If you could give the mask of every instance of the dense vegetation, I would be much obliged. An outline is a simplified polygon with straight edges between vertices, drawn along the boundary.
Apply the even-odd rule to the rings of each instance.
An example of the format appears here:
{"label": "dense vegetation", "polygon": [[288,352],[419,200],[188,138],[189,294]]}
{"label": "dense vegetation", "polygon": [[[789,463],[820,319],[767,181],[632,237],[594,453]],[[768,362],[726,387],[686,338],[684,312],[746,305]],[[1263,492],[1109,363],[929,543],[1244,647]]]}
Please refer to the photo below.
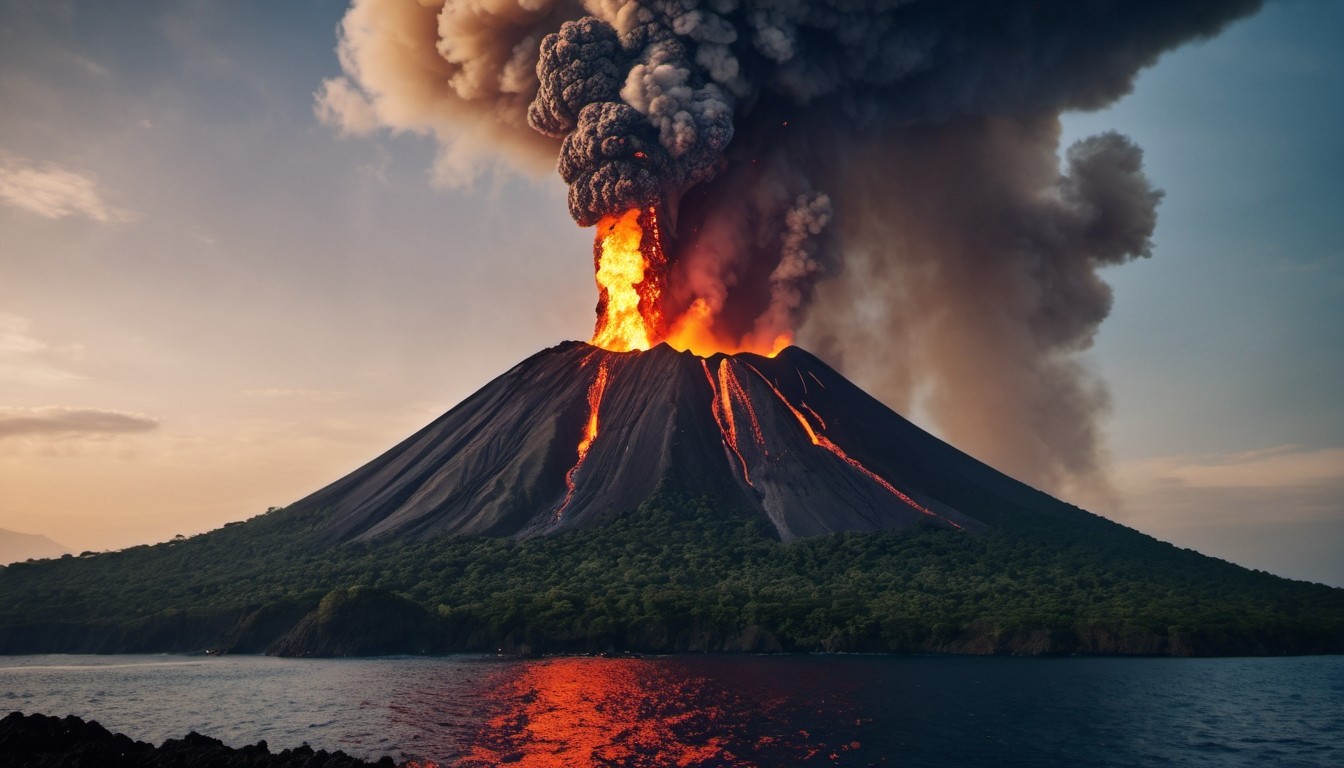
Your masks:
{"label": "dense vegetation", "polygon": [[847,651],[944,651],[982,653],[1111,653],[1241,654],[1344,652],[1344,590],[1290,581],[1173,547],[1083,512],[1048,525],[998,525],[985,536],[934,530],[830,535],[781,544],[765,521],[663,490],[643,506],[596,528],[536,539],[466,538],[314,547],[306,535],[318,518],[279,510],[201,536],[117,552],[19,564],[0,570],[0,652],[201,650],[205,648],[329,655],[467,650],[556,651]]}

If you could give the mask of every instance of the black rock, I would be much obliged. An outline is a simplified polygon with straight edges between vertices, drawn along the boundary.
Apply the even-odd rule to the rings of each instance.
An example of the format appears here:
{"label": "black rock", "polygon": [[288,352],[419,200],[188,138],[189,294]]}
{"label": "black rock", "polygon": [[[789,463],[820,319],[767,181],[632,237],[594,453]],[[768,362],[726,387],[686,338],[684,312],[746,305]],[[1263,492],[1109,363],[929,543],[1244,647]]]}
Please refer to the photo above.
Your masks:
{"label": "black rock", "polygon": [[74,716],[60,718],[38,714],[27,715],[15,711],[0,721],[0,768],[395,768],[392,759],[386,756],[376,762],[368,762],[339,752],[314,751],[306,746],[272,755],[265,741],[235,749],[224,745],[221,741],[193,732],[181,739],[170,739],[158,747],[109,732],[95,721],[86,721]]}

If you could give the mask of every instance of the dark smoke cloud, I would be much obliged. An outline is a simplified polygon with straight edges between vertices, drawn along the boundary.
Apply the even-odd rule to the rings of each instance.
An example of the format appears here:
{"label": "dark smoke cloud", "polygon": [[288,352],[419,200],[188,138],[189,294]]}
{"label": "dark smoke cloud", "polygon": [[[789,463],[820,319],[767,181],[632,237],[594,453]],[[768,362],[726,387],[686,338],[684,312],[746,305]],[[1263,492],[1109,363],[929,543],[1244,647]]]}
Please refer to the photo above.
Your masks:
{"label": "dark smoke cloud", "polygon": [[578,126],[579,112],[588,104],[617,101],[627,68],[619,39],[614,29],[597,19],[587,17],[579,20],[564,22],[557,33],[548,35],[541,41],[540,60],[546,62],[548,76],[540,78],[538,91],[528,110],[528,122],[536,131],[561,140]]}
{"label": "dark smoke cloud", "polygon": [[726,51],[716,40],[731,42],[734,30],[723,20],[710,24],[707,16],[669,15],[645,9],[636,13],[623,34],[602,20],[590,17],[564,23],[558,31],[542,39],[538,67],[539,91],[528,112],[529,123],[539,132],[564,139],[559,171],[570,188],[570,213],[583,226],[595,224],[601,216],[678,199],[687,187],[710,177],[720,154],[733,136],[733,104],[722,89],[706,77],[737,70],[732,66],[719,73],[722,56],[703,59],[711,66],[704,68],[691,57],[697,42]]}
{"label": "dark smoke cloud", "polygon": [[433,131],[445,142],[494,140],[512,160],[558,154],[574,218],[582,224],[633,206],[661,205],[673,265],[668,284],[672,314],[696,300],[709,307],[724,338],[759,341],[800,327],[802,341],[866,378],[896,404],[925,403],[950,439],[1028,480],[1057,490],[1064,481],[1097,477],[1102,459],[1095,415],[1105,407],[1105,392],[1077,362],[1110,308],[1111,295],[1096,269],[1149,254],[1158,196],[1143,177],[1139,148],[1110,133],[1069,148],[1060,171],[1058,117],[1064,110],[1101,108],[1130,91],[1137,73],[1182,42],[1210,35],[1259,7],[1259,0],[655,0],[516,1],[355,0],[345,22],[340,52],[347,76],[326,83],[318,110],[350,131],[377,125]]}
{"label": "dark smoke cloud", "polygon": [[[804,332],[811,345],[904,408],[921,402],[953,441],[1007,472],[1056,490],[1102,490],[1104,461],[1096,416],[1106,408],[1106,392],[1077,361],[1110,310],[1112,295],[1096,269],[1149,255],[1159,195],[1142,175],[1140,148],[1115,132],[1092,137],[1069,148],[1062,172],[1056,154],[1060,124],[1054,115],[1004,118],[964,118],[937,126],[911,126],[893,137],[864,146],[863,162],[838,165],[831,177],[838,188],[836,226],[847,242],[845,272],[821,287]],[[859,312],[846,311],[846,305],[862,296],[882,296]],[[891,177],[915,182],[892,188]]]}

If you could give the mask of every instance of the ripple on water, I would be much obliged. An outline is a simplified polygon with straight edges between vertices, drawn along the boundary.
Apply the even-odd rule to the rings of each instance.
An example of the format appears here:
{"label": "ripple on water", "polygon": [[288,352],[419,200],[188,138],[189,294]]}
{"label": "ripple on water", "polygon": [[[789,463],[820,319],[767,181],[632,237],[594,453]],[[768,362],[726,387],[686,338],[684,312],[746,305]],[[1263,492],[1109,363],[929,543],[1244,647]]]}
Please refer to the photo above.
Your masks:
{"label": "ripple on water", "polygon": [[305,744],[372,757],[431,760],[461,768],[508,763],[518,768],[680,765],[686,766],[881,765],[1121,766],[1148,765],[1207,768],[1271,765],[1344,766],[1344,659],[1002,659],[923,657],[671,657],[636,659],[566,658],[504,662],[486,658],[310,660],[234,657],[202,659],[123,657],[0,657],[0,694],[12,709],[89,717],[138,739],[157,742],[196,730],[237,746],[263,739],[276,749]]}

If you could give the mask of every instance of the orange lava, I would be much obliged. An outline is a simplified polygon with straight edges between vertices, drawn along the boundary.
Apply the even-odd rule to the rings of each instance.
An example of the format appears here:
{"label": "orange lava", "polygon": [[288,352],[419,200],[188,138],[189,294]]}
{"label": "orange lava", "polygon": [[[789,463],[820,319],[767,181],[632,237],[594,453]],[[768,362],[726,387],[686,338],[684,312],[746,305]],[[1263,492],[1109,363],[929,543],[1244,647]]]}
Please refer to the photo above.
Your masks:
{"label": "orange lava", "polygon": [[659,676],[657,666],[640,660],[560,658],[522,664],[515,676],[485,695],[484,706],[496,710],[480,740],[459,764],[463,768],[481,768],[507,765],[519,768],[598,768],[602,766],[746,766],[751,764],[725,751],[724,739],[712,727],[721,714],[711,710],[686,710],[683,696],[694,696],[693,691],[680,691]]}
{"label": "orange lava", "polygon": [[716,313],[705,299],[697,297],[682,314],[674,319],[664,341],[678,351],[689,351],[704,358],[717,353],[732,354],[750,352],[772,358],[792,343],[792,333],[781,333],[764,344],[752,337],[734,341],[724,337],[715,330]]}
{"label": "orange lava", "polygon": [[716,383],[714,376],[710,373],[706,359],[701,359],[702,367],[711,390],[711,410],[723,438],[724,443],[737,458],[741,466],[744,480],[748,485],[754,487],[750,477],[746,462],[739,448],[737,430],[733,414],[729,387],[722,382],[726,361],[719,361],[720,382]]}
{"label": "orange lava", "polygon": [[720,362],[719,371],[720,380],[725,392],[725,400],[730,393],[740,403],[748,415],[754,438],[758,446],[764,450],[765,444],[763,433],[753,405],[745,389],[730,366],[730,361],[726,359]]}
{"label": "orange lava", "polygon": [[846,452],[824,435],[817,432],[801,411],[793,406],[777,387],[756,368],[747,364],[773,392],[795,417],[807,434],[813,444],[825,449],[923,515],[941,520],[957,529],[962,529],[962,526],[930,510],[896,488],[886,480],[870,470],[857,460],[849,456]]}
{"label": "orange lava", "polygon": [[815,419],[820,426],[821,429],[826,429],[826,424],[820,415],[805,402],[800,403],[802,409],[804,410]]}
{"label": "orange lava", "polygon": [[[649,349],[659,341],[658,327],[661,316],[661,249],[656,232],[656,218],[651,210],[632,209],[622,214],[605,216],[598,222],[595,249],[595,279],[599,289],[598,315],[591,343],[604,349],[619,352]],[[646,242],[645,230],[640,218],[647,218],[656,234]]]}
{"label": "orange lava", "polygon": [[590,343],[606,350],[620,352],[647,350],[664,341],[675,349],[706,357],[717,353],[734,354],[745,351],[773,357],[792,343],[792,333],[785,332],[762,340],[753,335],[740,339],[726,338],[716,327],[718,310],[703,298],[696,298],[676,316],[668,316],[664,289],[668,266],[655,207],[603,216],[597,224],[594,251],[595,279],[599,292],[596,323]]}
{"label": "orange lava", "polygon": [[599,431],[599,409],[609,378],[608,359],[602,358],[599,362],[596,374],[588,389],[587,398],[589,409],[589,417],[585,427],[584,434],[577,447],[577,461],[565,476],[567,491],[565,498],[554,517],[558,521],[572,500],[576,490],[575,475],[583,463],[589,450]]}

